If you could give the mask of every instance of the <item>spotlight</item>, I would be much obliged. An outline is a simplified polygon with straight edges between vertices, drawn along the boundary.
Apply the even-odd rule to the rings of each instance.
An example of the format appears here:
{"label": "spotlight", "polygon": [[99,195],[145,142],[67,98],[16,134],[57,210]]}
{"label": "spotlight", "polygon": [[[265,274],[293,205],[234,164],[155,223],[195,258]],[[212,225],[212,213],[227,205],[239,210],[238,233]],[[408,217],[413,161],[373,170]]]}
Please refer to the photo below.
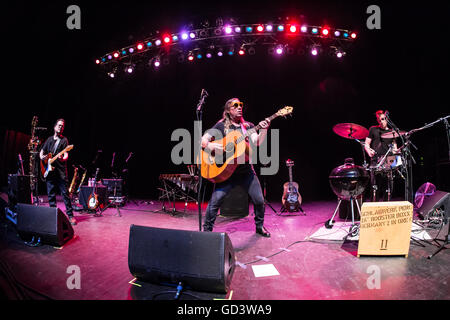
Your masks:
{"label": "spotlight", "polygon": [[203,29],[205,30],[201,30],[199,34],[200,36],[200,37],[204,38],[208,37],[208,33],[207,30]]}
{"label": "spotlight", "polygon": [[211,52],[207,52],[206,54],[206,58],[208,58],[208,59],[212,57],[212,56]]}
{"label": "spotlight", "polygon": [[297,27],[295,25],[291,25],[289,28],[289,31],[292,33],[296,33],[297,31]]}
{"label": "spotlight", "polygon": [[350,37],[353,39],[355,39],[357,35],[355,34],[357,33],[352,32],[354,33],[351,33]]}
{"label": "spotlight", "polygon": [[110,78],[115,78],[115,73],[113,72],[109,72],[108,75]]}
{"label": "spotlight", "polygon": [[282,46],[280,45],[276,47],[275,52],[276,54],[281,55],[284,53],[284,50]]}
{"label": "spotlight", "polygon": [[118,58],[119,57],[119,53],[118,52],[114,52],[113,56],[115,57],[113,58]]}
{"label": "spotlight", "polygon": [[307,26],[303,25],[305,26],[302,26],[300,30],[301,30],[302,33],[306,33],[307,31]]}
{"label": "spotlight", "polygon": [[258,25],[256,29],[257,29],[258,32],[260,32],[264,31],[264,27],[262,25]]}
{"label": "spotlight", "polygon": [[222,57],[223,55],[223,50],[222,49],[218,49],[217,54],[217,56]]}
{"label": "spotlight", "polygon": [[196,57],[198,58],[196,59],[202,59],[202,54],[201,53],[197,53]]}
{"label": "spotlight", "polygon": [[235,27],[234,31],[237,33],[240,33],[241,32],[241,28],[239,27]]}
{"label": "spotlight", "polygon": [[160,67],[161,63],[159,59],[157,59],[159,58],[155,59],[153,64],[156,68]]}
{"label": "spotlight", "polygon": [[278,25],[277,30],[280,32],[284,31],[284,26],[282,25]]}
{"label": "spotlight", "polygon": [[240,48],[238,52],[239,55],[241,56],[245,55],[245,51],[244,48]]}
{"label": "spotlight", "polygon": [[334,33],[335,36],[338,37],[340,36],[340,31],[336,30]]}
{"label": "spotlight", "polygon": [[349,34],[346,32],[344,32],[343,36],[344,38],[348,38]]}
{"label": "spotlight", "polygon": [[112,55],[108,55],[108,59],[111,60],[112,59]]}
{"label": "spotlight", "polygon": [[327,36],[328,36],[329,32],[329,29],[328,28],[324,28],[323,30],[322,28],[322,35]]}
{"label": "spotlight", "polygon": [[314,29],[313,27],[311,31],[313,34],[317,34],[318,33],[318,29],[314,27]]}
{"label": "spotlight", "polygon": [[246,28],[246,32],[250,33],[251,31],[252,33],[253,29],[251,26],[247,26]]}
{"label": "spotlight", "polygon": [[126,72],[130,74],[133,73],[134,69],[135,68],[131,65],[130,65],[126,67],[125,70]]}
{"label": "spotlight", "polygon": [[[226,34],[231,34],[232,32],[232,28],[229,26],[225,26],[225,28],[224,29]],[[240,29],[239,27],[239,31],[240,33]]]}
{"label": "spotlight", "polygon": [[231,56],[234,54],[234,49],[232,46],[228,51],[228,55]]}
{"label": "spotlight", "polygon": [[181,35],[182,40],[187,40],[189,37],[190,36],[186,33],[184,31]]}
{"label": "spotlight", "polygon": [[314,47],[312,47],[311,51],[311,55],[316,56],[317,56],[319,52],[318,48]]}
{"label": "spotlight", "polygon": [[189,52],[188,57],[188,61],[193,61],[194,59],[194,54],[193,56],[192,52]]}
{"label": "spotlight", "polygon": [[171,40],[170,36],[167,35],[163,37],[163,39],[164,43],[168,44],[169,42],[170,44]]}
{"label": "spotlight", "polygon": [[193,32],[192,31],[189,35],[190,38],[192,39],[196,38],[196,34]]}
{"label": "spotlight", "polygon": [[178,41],[178,36],[176,35],[175,34],[172,38],[173,41]]}
{"label": "spotlight", "polygon": [[221,35],[222,31],[221,28],[215,28],[214,30],[214,34],[217,36]]}
{"label": "spotlight", "polygon": [[121,54],[122,52],[122,55],[126,55],[126,50],[124,50],[126,49],[122,50]]}
{"label": "spotlight", "polygon": [[100,64],[100,60],[98,59],[96,59],[95,62],[96,64]]}
{"label": "spotlight", "polygon": [[273,26],[271,25],[267,25],[266,28],[267,33],[268,32],[272,32],[273,30]]}
{"label": "spotlight", "polygon": [[161,46],[161,40],[157,39],[155,42],[155,45],[159,46],[160,44]]}
{"label": "spotlight", "polygon": [[129,48],[129,52],[132,53],[134,52],[134,48]]}
{"label": "spotlight", "polygon": [[137,43],[137,48],[138,50],[142,50],[144,47],[145,46],[141,43],[139,43],[138,45]]}

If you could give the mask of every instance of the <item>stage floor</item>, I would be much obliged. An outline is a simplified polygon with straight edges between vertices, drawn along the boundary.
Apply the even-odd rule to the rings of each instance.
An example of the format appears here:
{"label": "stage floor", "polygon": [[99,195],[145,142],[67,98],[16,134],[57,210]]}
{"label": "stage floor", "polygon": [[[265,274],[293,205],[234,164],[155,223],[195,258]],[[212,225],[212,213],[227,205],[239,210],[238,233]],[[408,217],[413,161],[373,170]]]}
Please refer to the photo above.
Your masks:
{"label": "stage floor", "polygon": [[[249,216],[243,218],[217,217],[214,232],[227,232],[232,242],[237,263],[229,292],[225,295],[189,291],[199,299],[264,300],[350,300],[356,299],[421,300],[450,299],[450,250],[443,250],[431,259],[427,256],[436,251],[437,245],[430,241],[411,241],[409,257],[356,257],[358,242],[353,240],[343,240],[347,227],[341,222],[323,232],[324,223],[333,214],[337,202],[306,202],[302,206],[306,215],[295,213],[279,215],[280,203],[271,203],[278,213],[266,206],[265,226],[271,233],[271,239],[256,235],[251,206]],[[17,299],[22,298],[68,300],[130,300],[173,299],[173,294],[157,295],[172,288],[135,281],[128,267],[128,250],[130,224],[155,227],[199,231],[198,210],[195,203],[190,203],[185,210],[184,203],[176,203],[177,212],[158,212],[162,207],[158,201],[132,200],[118,210],[109,207],[100,217],[87,213],[74,213],[78,223],[74,228],[76,236],[61,248],[44,245],[35,248],[25,245],[10,222],[2,221],[0,234],[1,284],[7,298]],[[73,268],[80,270],[79,288],[73,288]],[[431,238],[435,236],[438,230],[427,230]],[[64,205],[59,198],[58,205],[63,210]],[[195,299],[186,294],[182,299]],[[343,222],[337,214],[336,221]],[[379,283],[375,278],[379,274]]]}

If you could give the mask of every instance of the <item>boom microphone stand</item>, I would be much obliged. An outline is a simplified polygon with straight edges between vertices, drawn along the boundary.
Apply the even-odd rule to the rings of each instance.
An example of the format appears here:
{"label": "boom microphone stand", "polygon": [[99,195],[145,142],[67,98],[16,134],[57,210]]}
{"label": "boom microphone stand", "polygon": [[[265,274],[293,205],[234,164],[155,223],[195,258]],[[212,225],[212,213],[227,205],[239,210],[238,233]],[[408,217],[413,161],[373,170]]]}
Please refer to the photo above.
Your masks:
{"label": "boom microphone stand", "polygon": [[200,152],[201,146],[202,128],[201,123],[202,125],[202,115],[203,111],[202,110],[204,103],[205,99],[208,95],[207,90],[203,89],[202,88],[201,95],[196,111],[198,124],[198,136],[201,140],[197,142],[197,149],[199,157],[199,183],[197,201],[198,205],[199,223],[199,231],[202,231],[202,210],[201,208],[202,204],[201,193],[203,178],[202,180],[201,169],[201,163]]}

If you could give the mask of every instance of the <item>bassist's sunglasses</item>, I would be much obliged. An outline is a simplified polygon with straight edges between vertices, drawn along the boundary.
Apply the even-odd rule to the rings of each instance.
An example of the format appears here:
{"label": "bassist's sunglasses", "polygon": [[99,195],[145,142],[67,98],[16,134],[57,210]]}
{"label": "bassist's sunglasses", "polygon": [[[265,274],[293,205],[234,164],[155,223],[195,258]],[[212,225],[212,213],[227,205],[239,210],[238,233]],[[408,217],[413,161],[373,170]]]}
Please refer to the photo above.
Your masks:
{"label": "bassist's sunglasses", "polygon": [[232,107],[237,108],[240,106],[242,109],[243,105],[243,102],[235,102],[232,106]]}

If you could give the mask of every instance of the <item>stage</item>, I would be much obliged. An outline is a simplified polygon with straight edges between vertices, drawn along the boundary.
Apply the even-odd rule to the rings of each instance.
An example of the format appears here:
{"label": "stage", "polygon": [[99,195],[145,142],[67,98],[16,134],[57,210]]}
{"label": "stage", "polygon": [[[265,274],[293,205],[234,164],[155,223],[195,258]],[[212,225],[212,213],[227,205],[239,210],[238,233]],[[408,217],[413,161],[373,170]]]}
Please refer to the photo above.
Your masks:
{"label": "stage", "polygon": [[[179,299],[188,300],[211,300],[218,299],[241,300],[449,300],[450,256],[448,250],[443,250],[431,259],[426,258],[438,248],[432,240],[440,230],[416,230],[410,235],[420,240],[412,240],[408,258],[398,256],[384,257],[365,256],[357,257],[358,241],[350,238],[344,241],[342,235],[346,236],[348,223],[336,216],[336,225],[331,229],[324,229],[324,224],[334,212],[337,202],[330,201],[302,203],[305,213],[279,213],[281,203],[271,203],[278,213],[266,206],[265,226],[271,233],[270,239],[256,235],[251,206],[249,216],[243,218],[217,217],[214,232],[226,232],[230,238],[235,252],[236,264],[230,290],[225,294],[190,291],[186,290]],[[61,248],[44,245],[36,247],[27,246],[18,236],[11,222],[2,221],[0,234],[1,282],[3,298],[14,299],[97,300],[170,300],[174,298],[174,287],[156,285],[137,281],[130,272],[128,266],[128,251],[130,224],[172,229],[198,231],[198,211],[195,203],[176,203],[176,211],[164,212],[159,201],[133,199],[118,210],[110,207],[99,216],[88,213],[74,213],[78,224],[73,227],[76,235]],[[73,271],[77,269],[81,278],[73,282]],[[64,205],[58,196],[58,204],[62,210]],[[203,219],[207,203],[203,207]]]}

